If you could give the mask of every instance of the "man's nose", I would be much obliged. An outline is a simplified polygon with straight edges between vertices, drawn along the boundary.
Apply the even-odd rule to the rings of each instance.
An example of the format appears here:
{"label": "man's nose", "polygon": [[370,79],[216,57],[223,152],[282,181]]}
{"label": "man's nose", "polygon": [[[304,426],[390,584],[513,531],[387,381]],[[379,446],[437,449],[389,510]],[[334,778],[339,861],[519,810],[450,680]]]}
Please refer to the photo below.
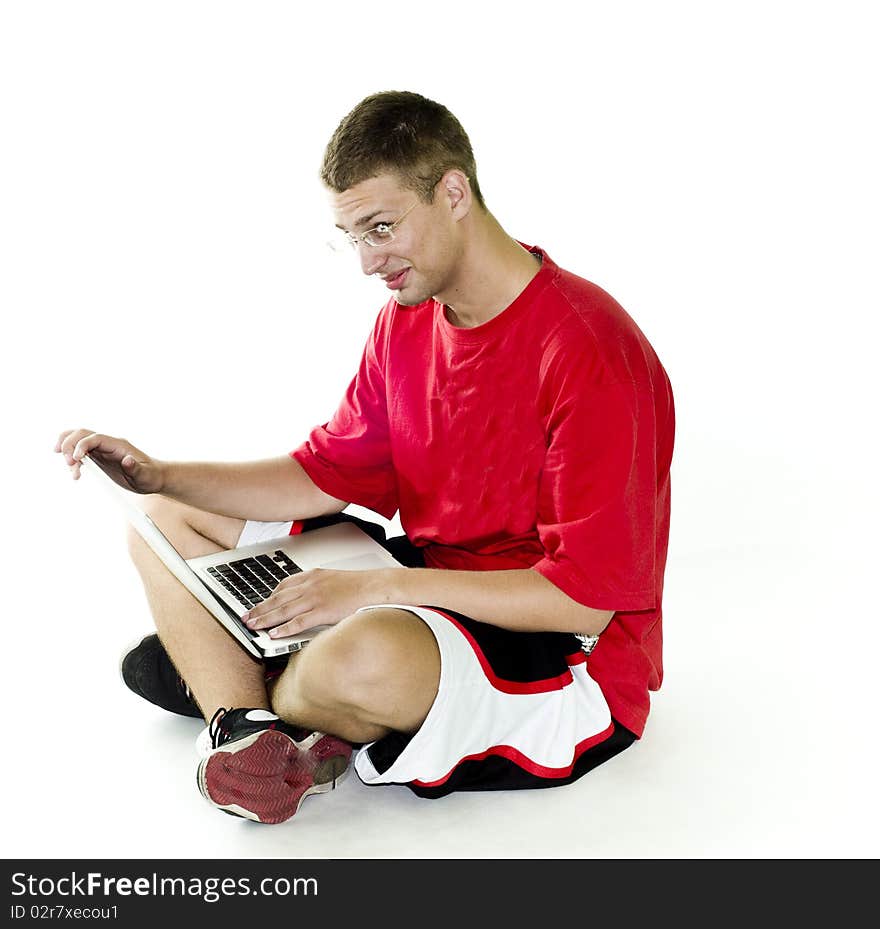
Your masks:
{"label": "man's nose", "polygon": [[358,256],[362,270],[365,275],[371,275],[376,273],[384,265],[386,258],[379,249],[362,242],[358,246]]}

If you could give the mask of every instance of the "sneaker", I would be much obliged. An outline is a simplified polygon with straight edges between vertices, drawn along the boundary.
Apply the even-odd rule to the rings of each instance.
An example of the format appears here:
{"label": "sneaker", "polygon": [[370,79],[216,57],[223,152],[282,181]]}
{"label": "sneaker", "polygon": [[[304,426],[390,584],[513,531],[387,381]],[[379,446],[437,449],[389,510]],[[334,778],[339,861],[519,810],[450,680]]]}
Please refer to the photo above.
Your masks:
{"label": "sneaker", "polygon": [[333,790],[348,772],[353,746],[339,738],[288,724],[266,709],[219,709],[214,716],[207,730],[210,736],[210,748],[198,766],[197,781],[200,792],[214,806],[228,813],[263,823],[280,823],[292,817],[306,796]]}
{"label": "sneaker", "polygon": [[173,713],[201,719],[202,714],[185,682],[180,676],[156,634],[149,634],[125,653],[121,661],[120,668],[123,681],[131,691],[151,703]]}

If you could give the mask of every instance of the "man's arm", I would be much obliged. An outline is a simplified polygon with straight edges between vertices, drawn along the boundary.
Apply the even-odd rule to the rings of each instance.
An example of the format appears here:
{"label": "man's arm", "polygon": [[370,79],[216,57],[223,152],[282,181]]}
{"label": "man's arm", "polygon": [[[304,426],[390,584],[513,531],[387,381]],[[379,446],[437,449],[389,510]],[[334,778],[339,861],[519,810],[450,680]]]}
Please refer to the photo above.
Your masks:
{"label": "man's arm", "polygon": [[297,461],[286,455],[281,457],[250,462],[232,463],[163,462],[165,477],[161,493],[181,502],[222,515],[254,520],[277,521],[294,520],[340,512],[348,503],[323,493],[312,481]]}
{"label": "man's arm", "polygon": [[289,456],[240,463],[167,462],[153,458],[126,440],[96,433],[87,429],[65,431],[58,439],[55,450],[63,455],[76,480],[80,474],[80,462],[88,454],[119,486],[139,494],[161,494],[203,510],[242,519],[281,521],[307,518],[341,511],[348,504],[323,492],[313,483],[299,463]]}
{"label": "man's arm", "polygon": [[290,635],[320,624],[334,624],[363,606],[387,603],[406,605],[431,605],[456,611],[483,622],[511,630],[573,632],[594,635],[601,633],[614,615],[613,611],[592,609],[575,601],[536,571],[528,569],[477,572],[433,569],[388,568],[358,571],[318,569],[304,572],[282,582],[272,595],[249,612],[247,620],[251,629],[268,629],[270,637]]}
{"label": "man's arm", "polygon": [[393,596],[387,602],[415,605],[423,604],[445,607],[480,621],[511,630],[532,632],[543,631],[574,632],[592,635],[600,634],[614,615],[614,611],[596,610],[575,601],[539,573],[528,569],[489,571],[474,571],[418,569],[389,570]]}

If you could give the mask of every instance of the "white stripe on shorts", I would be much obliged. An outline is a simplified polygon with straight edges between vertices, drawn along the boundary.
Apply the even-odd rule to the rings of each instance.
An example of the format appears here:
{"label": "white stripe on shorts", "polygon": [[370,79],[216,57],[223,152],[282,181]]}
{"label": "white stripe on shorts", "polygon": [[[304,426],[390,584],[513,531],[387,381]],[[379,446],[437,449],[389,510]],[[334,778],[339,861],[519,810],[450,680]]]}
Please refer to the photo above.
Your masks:
{"label": "white stripe on shorts", "polygon": [[264,522],[248,520],[243,528],[236,547],[241,547],[283,537],[289,536],[293,522]]}
{"label": "white stripe on shorts", "polygon": [[572,681],[563,687],[535,693],[509,693],[496,688],[488,678],[473,647],[456,624],[432,609],[384,603],[362,609],[389,607],[407,610],[427,623],[438,643],[441,659],[439,691],[424,722],[388,770],[379,774],[363,747],[355,758],[355,771],[365,784],[420,782],[427,785],[445,780],[457,765],[466,758],[494,753],[516,758],[518,764],[541,777],[566,776],[574,762],[576,747],[605,733],[612,724],[609,707],[597,683],[588,675],[585,661],[571,666]]}

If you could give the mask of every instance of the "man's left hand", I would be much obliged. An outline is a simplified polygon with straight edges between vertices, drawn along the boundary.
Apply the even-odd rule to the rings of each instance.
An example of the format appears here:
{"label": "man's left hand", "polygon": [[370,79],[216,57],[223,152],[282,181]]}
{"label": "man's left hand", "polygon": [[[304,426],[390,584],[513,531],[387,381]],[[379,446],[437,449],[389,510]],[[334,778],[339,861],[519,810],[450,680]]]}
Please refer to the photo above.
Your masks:
{"label": "man's left hand", "polygon": [[296,634],[319,625],[332,625],[364,606],[389,601],[381,594],[385,585],[382,580],[386,575],[385,569],[367,570],[312,569],[284,579],[268,598],[251,609],[242,619],[252,631],[266,630],[272,638]]}

